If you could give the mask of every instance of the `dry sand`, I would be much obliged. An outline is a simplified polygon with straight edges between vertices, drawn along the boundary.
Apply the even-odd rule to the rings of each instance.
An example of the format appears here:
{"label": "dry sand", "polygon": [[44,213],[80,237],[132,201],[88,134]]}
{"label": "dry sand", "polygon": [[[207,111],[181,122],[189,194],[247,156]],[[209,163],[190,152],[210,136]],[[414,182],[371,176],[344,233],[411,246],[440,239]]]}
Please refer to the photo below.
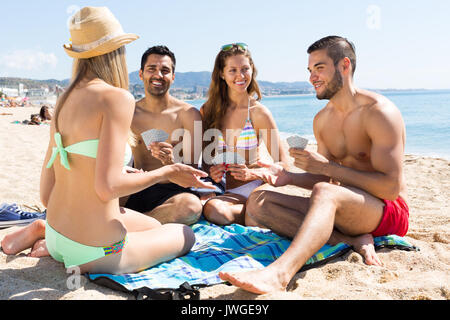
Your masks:
{"label": "dry sand", "polygon": [[[253,295],[235,287],[222,284],[201,289],[201,299],[247,300],[260,299],[296,300],[303,299],[363,299],[448,300],[450,296],[450,161],[446,160],[412,155],[407,155],[404,162],[410,202],[410,228],[405,238],[420,249],[419,253],[397,250],[383,249],[378,253],[385,266],[377,267],[365,265],[358,254],[351,252],[325,265],[297,274],[291,283],[287,292],[262,295]],[[39,108],[27,107],[25,108],[0,108],[0,113],[10,113],[14,115],[0,115],[0,202],[15,203],[43,207],[39,199],[39,184],[40,172],[49,137],[49,125],[33,126],[11,123],[14,121],[28,119],[31,113],[37,113]],[[27,257],[28,250],[16,256],[7,256],[0,251],[0,299],[132,299],[132,296],[95,285],[82,276],[81,287],[75,290],[69,289],[66,282],[68,275],[61,264],[48,257],[39,259]],[[292,194],[305,194],[305,192],[293,187],[284,187],[285,191]],[[0,240],[8,233],[16,228],[0,229]]]}

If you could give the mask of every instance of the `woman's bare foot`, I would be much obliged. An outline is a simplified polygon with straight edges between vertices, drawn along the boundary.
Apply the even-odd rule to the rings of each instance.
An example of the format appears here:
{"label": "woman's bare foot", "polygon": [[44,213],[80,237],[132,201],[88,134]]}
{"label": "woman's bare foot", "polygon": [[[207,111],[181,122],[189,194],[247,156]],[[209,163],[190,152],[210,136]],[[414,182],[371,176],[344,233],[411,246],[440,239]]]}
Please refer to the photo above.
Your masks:
{"label": "woman's bare foot", "polygon": [[50,256],[49,252],[46,245],[45,239],[42,239],[35,242],[29,255],[30,257],[34,257],[38,258],[48,256]]}
{"label": "woman's bare foot", "polygon": [[284,291],[289,283],[289,280],[281,280],[278,272],[270,267],[267,267],[263,269],[241,272],[219,272],[219,276],[221,279],[229,282],[233,285],[241,288],[252,293],[261,294],[278,291]]}
{"label": "woman's bare foot", "polygon": [[375,250],[373,236],[370,234],[366,234],[351,238],[351,243],[348,243],[353,246],[354,250],[363,256],[364,260],[367,265],[372,265],[383,266],[382,262],[377,255]]}
{"label": "woman's bare foot", "polygon": [[39,219],[27,226],[19,228],[19,229],[11,233],[6,235],[1,242],[1,246],[4,253],[8,255],[15,255],[24,250],[32,247],[37,240],[45,238],[45,221]]}

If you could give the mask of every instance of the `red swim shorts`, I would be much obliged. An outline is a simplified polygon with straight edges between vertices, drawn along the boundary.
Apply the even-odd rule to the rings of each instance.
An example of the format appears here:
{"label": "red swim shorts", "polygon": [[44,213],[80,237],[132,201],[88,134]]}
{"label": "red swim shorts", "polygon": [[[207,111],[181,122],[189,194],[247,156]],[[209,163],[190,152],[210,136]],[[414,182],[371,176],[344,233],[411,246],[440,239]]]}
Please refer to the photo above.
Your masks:
{"label": "red swim shorts", "polygon": [[405,201],[399,196],[395,201],[383,200],[385,204],[384,209],[382,220],[376,230],[371,233],[374,237],[394,234],[403,237],[407,233],[408,229],[409,209]]}

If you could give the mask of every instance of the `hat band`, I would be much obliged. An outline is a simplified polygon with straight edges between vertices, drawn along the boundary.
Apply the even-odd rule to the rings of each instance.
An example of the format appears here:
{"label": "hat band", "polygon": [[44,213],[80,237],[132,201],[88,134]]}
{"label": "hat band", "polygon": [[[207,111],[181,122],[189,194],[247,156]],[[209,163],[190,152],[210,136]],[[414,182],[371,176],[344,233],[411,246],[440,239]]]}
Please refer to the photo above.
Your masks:
{"label": "hat band", "polygon": [[103,37],[98,40],[88,43],[79,45],[76,45],[72,44],[72,50],[76,52],[82,52],[91,50],[114,38],[119,36],[124,35],[124,33],[122,29],[120,29],[115,32],[111,34],[107,35]]}

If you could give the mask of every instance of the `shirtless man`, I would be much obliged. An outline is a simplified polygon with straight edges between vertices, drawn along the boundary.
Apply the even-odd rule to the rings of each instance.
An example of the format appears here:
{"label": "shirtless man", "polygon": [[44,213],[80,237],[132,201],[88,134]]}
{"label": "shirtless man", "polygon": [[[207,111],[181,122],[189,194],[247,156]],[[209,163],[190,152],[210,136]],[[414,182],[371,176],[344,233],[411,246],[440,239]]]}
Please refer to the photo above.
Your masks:
{"label": "shirtless man", "polygon": [[269,181],[273,186],[294,185],[312,190],[310,198],[287,195],[271,190],[259,190],[250,197],[247,204],[246,224],[270,228],[275,232],[293,238],[291,245],[277,260],[264,269],[238,273],[220,273],[220,277],[244,289],[258,294],[285,289],[292,278],[311,256],[325,244],[348,243],[365,258],[365,262],[370,265],[382,265],[374,250],[373,237],[389,234],[406,235],[409,217],[406,194],[406,188],[402,168],[405,139],[405,128],[400,112],[393,103],[381,95],[357,88],[353,85],[353,75],[356,65],[354,46],[345,38],[330,36],[317,41],[308,48],[310,80],[316,91],[317,98],[329,100],[328,104],[315,116],[313,127],[318,146],[317,152],[290,148],[289,153],[295,160],[294,164],[306,173],[291,173],[279,167],[266,165],[272,172]]}
{"label": "shirtless man", "polygon": [[[177,143],[182,143],[183,157],[184,163],[196,166],[196,156],[193,150],[195,140],[194,127],[196,121],[201,125],[201,115],[196,108],[170,95],[169,89],[175,79],[175,68],[176,62],[174,54],[165,46],[154,46],[146,51],[142,57],[139,75],[144,84],[145,90],[145,97],[136,102],[136,107],[131,126],[131,130],[135,136],[135,144],[132,148],[134,163],[134,168],[150,171],[182,160],[177,160],[176,150],[182,145],[174,148]],[[202,204],[198,196],[189,189],[171,183],[167,180],[162,183],[156,184],[140,192],[121,199],[121,204],[128,208],[144,213],[158,220],[162,223],[183,223],[189,225],[195,223],[202,213]],[[169,136],[169,141],[152,143],[149,151],[142,138],[141,133],[151,129],[157,129],[164,130]],[[197,135],[201,146],[202,132]]]}

